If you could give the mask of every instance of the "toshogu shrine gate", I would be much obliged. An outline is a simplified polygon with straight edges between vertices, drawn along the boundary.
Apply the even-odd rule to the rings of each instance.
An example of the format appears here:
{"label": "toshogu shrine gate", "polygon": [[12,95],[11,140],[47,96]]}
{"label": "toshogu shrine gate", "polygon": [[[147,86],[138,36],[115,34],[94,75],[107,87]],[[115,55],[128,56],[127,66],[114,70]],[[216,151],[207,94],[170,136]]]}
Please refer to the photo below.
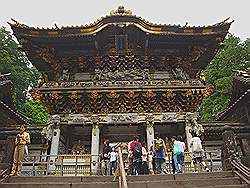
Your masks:
{"label": "toshogu shrine gate", "polygon": [[[139,135],[147,144],[148,149],[153,141],[155,132],[159,132],[163,138],[181,134],[187,141],[191,138],[190,130],[194,128],[202,132],[203,128],[196,121],[196,111],[203,98],[211,94],[213,89],[205,84],[204,77],[201,72],[214,57],[229,30],[231,23],[226,20],[210,26],[187,26],[154,24],[134,15],[123,7],[119,7],[115,11],[91,24],[82,26],[51,28],[47,29],[30,27],[15,21],[9,24],[32,64],[43,74],[32,94],[33,98],[38,99],[48,108],[50,115],[49,124],[45,131],[50,142],[48,153],[52,155],[71,153],[73,145],[79,141],[84,144],[85,152],[92,155],[92,161],[96,160],[103,146],[103,140],[107,138],[112,142],[126,142],[131,141],[134,135]],[[96,168],[93,163],[92,169]]]}

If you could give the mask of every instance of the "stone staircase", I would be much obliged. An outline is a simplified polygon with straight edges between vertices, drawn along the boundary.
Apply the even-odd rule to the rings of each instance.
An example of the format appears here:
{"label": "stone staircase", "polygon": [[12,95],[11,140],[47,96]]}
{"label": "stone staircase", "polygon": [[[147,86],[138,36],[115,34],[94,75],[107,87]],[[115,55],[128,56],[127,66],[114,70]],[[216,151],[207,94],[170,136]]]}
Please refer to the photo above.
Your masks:
{"label": "stone staircase", "polygon": [[[203,173],[191,173],[172,175],[156,175],[134,176],[128,176],[127,179],[129,188],[185,188],[196,188],[200,187],[205,188],[246,188],[250,186],[243,183],[239,177],[235,176],[232,172],[205,172]],[[49,176],[41,176],[29,177],[10,177],[5,183],[0,184],[0,188],[119,188],[118,182],[113,182],[113,177],[109,176],[79,176],[71,177]]]}

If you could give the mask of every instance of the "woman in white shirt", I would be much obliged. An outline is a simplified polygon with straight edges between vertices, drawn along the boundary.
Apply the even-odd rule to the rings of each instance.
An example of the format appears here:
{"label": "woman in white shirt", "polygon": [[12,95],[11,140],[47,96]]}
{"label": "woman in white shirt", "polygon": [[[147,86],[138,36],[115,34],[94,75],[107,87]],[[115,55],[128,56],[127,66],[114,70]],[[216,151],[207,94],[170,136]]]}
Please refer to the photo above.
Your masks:
{"label": "woman in white shirt", "polygon": [[202,167],[208,172],[209,170],[205,162],[203,161],[204,151],[202,147],[201,141],[196,132],[194,130],[192,133],[191,131],[192,137],[190,141],[190,145],[192,153],[192,158],[194,165],[195,172],[198,172],[198,167],[202,168]]}
{"label": "woman in white shirt", "polygon": [[110,159],[110,175],[114,175],[113,174],[116,168],[117,154],[117,152],[115,152],[115,148],[113,147],[111,152],[109,153]]}

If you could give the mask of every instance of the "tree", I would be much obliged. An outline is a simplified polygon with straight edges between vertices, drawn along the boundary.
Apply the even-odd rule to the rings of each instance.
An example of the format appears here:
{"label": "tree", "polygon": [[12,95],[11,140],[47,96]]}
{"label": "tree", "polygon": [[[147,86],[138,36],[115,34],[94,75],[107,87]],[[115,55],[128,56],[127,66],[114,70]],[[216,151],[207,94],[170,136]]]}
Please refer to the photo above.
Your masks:
{"label": "tree", "polygon": [[35,124],[43,124],[47,122],[48,115],[48,111],[43,106],[40,101],[34,100],[27,100],[24,104],[20,105],[20,109],[19,109],[23,114],[32,118],[32,123]]}
{"label": "tree", "polygon": [[234,74],[234,70],[241,70],[250,71],[250,40],[242,41],[239,38],[232,35],[227,35],[229,36],[225,39],[223,48],[221,48],[215,57],[204,71],[203,71],[206,78],[206,83],[215,86],[215,91],[213,95],[203,100],[200,109],[200,119],[203,121],[208,121],[215,120],[215,115],[220,112],[221,112],[229,105],[230,101],[230,97],[232,93],[232,86]]}
{"label": "tree", "polygon": [[[32,66],[24,52],[22,52],[19,45],[13,38],[10,32],[3,27],[1,27],[0,30],[0,73],[11,73],[10,79],[13,83],[12,97],[14,104],[19,112],[23,113],[23,109],[27,116],[32,116],[27,113],[27,106],[34,110],[31,106],[32,104],[38,107],[38,103],[34,101],[27,101],[27,97],[28,87],[32,87],[36,84],[40,74],[39,73],[36,68]],[[33,120],[36,122],[40,122],[40,120]],[[41,112],[43,112],[46,114],[43,109]],[[41,111],[42,105],[40,109]],[[30,113],[33,114],[35,113]]]}

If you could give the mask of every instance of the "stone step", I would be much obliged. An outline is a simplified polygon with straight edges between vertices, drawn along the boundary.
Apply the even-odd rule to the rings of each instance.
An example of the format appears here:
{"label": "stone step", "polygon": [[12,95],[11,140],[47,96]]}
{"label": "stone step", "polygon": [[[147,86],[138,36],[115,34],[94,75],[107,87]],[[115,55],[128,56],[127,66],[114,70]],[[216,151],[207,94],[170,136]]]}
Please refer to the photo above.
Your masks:
{"label": "stone step", "polygon": [[183,188],[200,187],[215,186],[224,185],[222,186],[229,185],[240,185],[241,183],[240,179],[238,178],[232,177],[234,178],[213,178],[205,180],[203,179],[183,180],[172,180],[152,181],[143,181],[145,182],[138,181],[132,182],[128,182],[128,187],[139,188],[146,188],[151,187],[164,188],[166,187],[171,188]]}
{"label": "stone step", "polygon": [[81,183],[82,181],[82,177],[71,177],[53,176],[13,176],[9,178],[7,182],[12,183],[23,183],[28,182],[32,183],[37,182],[54,182],[71,183]]}
{"label": "stone step", "polygon": [[[249,185],[245,184],[240,184],[238,185],[223,185],[211,186],[207,186],[201,188],[250,188],[249,187]],[[194,188],[199,188],[201,187],[191,187]]]}
{"label": "stone step", "polygon": [[[231,177],[229,178],[210,178],[206,180],[202,179],[180,180],[162,180],[154,181],[156,180],[144,181],[128,181],[128,185],[129,187],[138,188],[144,188],[153,187],[162,188],[166,187],[171,188],[178,188],[201,187],[213,187],[218,186],[215,188],[217,188],[229,185],[231,186],[233,185],[237,186],[242,184],[239,178],[235,177]],[[57,182],[43,182],[45,181],[39,182],[17,182],[5,183],[1,184],[1,188],[34,188],[32,187],[39,188],[45,188],[49,187],[54,188],[81,188],[95,188],[118,188],[118,182],[90,182],[72,183],[59,181]],[[60,177],[59,179],[56,180],[60,180]]]}
{"label": "stone step", "polygon": [[[173,188],[196,188],[200,187],[205,188],[246,188],[247,186],[242,184],[240,178],[234,176],[233,172],[205,172],[203,173],[194,173],[159,175],[127,176],[127,179],[129,188],[146,188],[150,187],[154,188],[166,188],[164,187]],[[22,177],[10,177],[6,183],[0,184],[0,188],[66,188],[118,188],[118,177],[116,181],[117,182],[113,182],[113,176],[82,176],[76,177],[46,176],[24,176]]]}
{"label": "stone step", "polygon": [[0,187],[3,188],[119,188],[118,182],[107,182],[83,183],[72,183],[54,182],[50,183],[42,182],[36,182],[38,183],[32,182],[34,183],[8,183],[0,184]]}
{"label": "stone step", "polygon": [[194,179],[200,179],[215,178],[219,178],[234,177],[234,173],[231,171],[224,171],[220,172],[208,172],[192,173],[176,174],[175,175],[175,179],[177,180]]}
{"label": "stone step", "polygon": [[[63,177],[59,176],[23,176],[21,177],[10,177],[8,181],[8,182],[12,183],[21,182],[67,182],[71,183],[90,182],[112,182],[113,178],[113,176],[70,176],[72,177],[66,176]],[[130,181],[151,181],[168,180],[185,180],[196,179],[219,178],[228,177],[232,177],[235,175],[231,172],[205,172],[201,173],[191,173],[179,174],[171,175],[173,174],[163,175],[151,175],[131,176],[127,176],[127,180]]]}

